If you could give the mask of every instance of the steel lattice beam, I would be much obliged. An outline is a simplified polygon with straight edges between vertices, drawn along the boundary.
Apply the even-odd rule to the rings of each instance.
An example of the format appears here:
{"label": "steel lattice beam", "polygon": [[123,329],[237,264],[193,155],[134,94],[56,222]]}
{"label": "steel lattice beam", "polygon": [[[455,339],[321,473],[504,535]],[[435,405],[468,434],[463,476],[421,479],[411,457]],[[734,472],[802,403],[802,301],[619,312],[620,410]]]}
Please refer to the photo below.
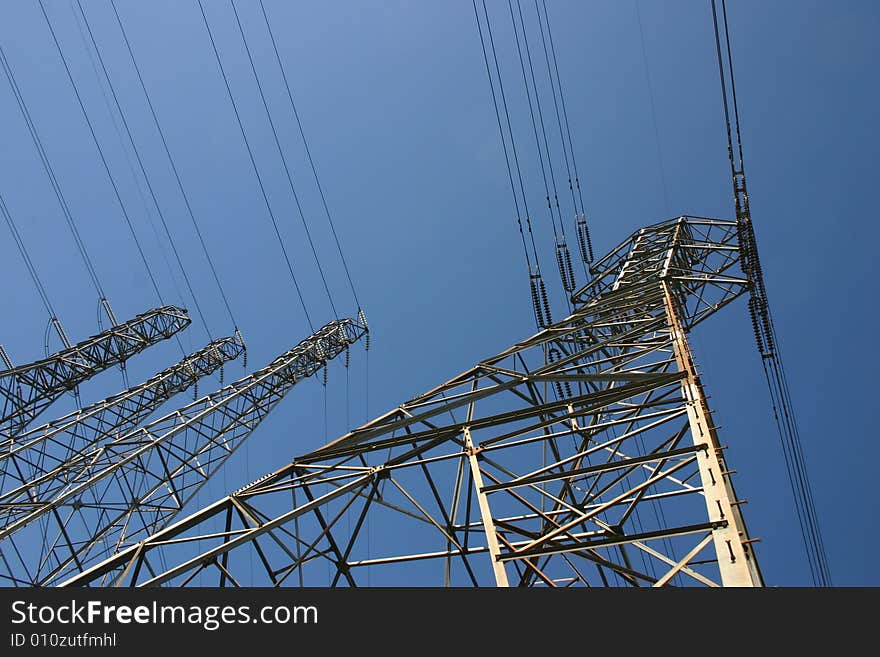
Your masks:
{"label": "steel lattice beam", "polygon": [[[262,369],[150,423],[75,456],[63,466],[6,494],[0,508],[4,526],[0,531],[0,548],[3,554],[0,575],[13,583],[49,585],[115,552],[131,542],[164,526],[192,497],[296,383],[314,374],[365,334],[367,329],[349,318],[331,322]],[[28,544],[34,552],[22,559]],[[67,478],[62,472],[74,472]]]}
{"label": "steel lattice beam", "polygon": [[159,341],[169,338],[190,324],[191,320],[184,310],[170,305],[154,309],[39,361],[0,372],[0,437],[7,438],[16,436],[45,409],[63,393],[71,390],[98,373],[121,363]]}
{"label": "steel lattice beam", "polygon": [[187,585],[396,584],[559,586],[584,585],[762,585],[761,576],[708,405],[687,344],[685,332],[745,292],[750,284],[741,271],[736,222],[683,216],[642,229],[598,262],[594,280],[573,295],[575,311],[563,320],[338,439],[144,539],[65,582],[69,585]]}
{"label": "steel lattice beam", "polygon": [[72,481],[77,471],[71,464],[85,465],[79,457],[92,451],[101,444],[118,438],[126,434],[173,396],[197,384],[200,378],[222,368],[224,364],[237,358],[244,352],[245,347],[240,335],[214,341],[139,385],[16,436],[0,443],[0,504],[15,499],[8,494],[26,483],[37,481],[50,473],[57,482]]}

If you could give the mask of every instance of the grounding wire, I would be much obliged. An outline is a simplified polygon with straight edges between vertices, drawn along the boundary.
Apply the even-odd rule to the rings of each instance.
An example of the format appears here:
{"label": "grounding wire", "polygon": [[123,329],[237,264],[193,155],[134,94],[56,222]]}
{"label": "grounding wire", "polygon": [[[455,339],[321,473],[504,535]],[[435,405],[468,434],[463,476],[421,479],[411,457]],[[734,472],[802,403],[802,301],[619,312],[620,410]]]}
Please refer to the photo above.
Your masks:
{"label": "grounding wire", "polygon": [[257,179],[259,187],[285,261],[308,324],[313,333],[314,327],[309,314],[298,282],[294,273],[292,262],[284,245],[275,215],[271,205],[249,141],[247,137],[239,111],[236,103],[211,29],[205,12],[202,0],[197,0],[206,30],[209,37],[214,55],[217,63],[244,142],[248,153],[249,159]]}

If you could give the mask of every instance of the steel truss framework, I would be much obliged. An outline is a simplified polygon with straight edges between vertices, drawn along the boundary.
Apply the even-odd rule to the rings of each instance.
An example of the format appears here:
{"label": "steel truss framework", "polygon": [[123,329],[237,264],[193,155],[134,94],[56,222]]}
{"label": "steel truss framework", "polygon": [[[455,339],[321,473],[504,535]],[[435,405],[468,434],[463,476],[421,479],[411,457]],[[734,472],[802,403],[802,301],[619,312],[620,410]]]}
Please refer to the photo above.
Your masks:
{"label": "steel truss framework", "polygon": [[[16,436],[0,443],[0,504],[14,501],[14,496],[8,495],[23,485],[40,479],[52,473],[68,482],[74,474],[70,464],[84,465],[77,457],[89,452],[102,443],[117,439],[136,427],[153,412],[172,397],[196,384],[200,378],[222,368],[225,363],[237,358],[244,352],[245,346],[239,335],[214,341],[139,385]],[[4,525],[3,518],[11,507],[0,507],[0,527]]]}
{"label": "steel truss framework", "polygon": [[350,319],[334,320],[260,370],[143,426],[124,431],[111,439],[93,441],[56,466],[1,495],[0,506],[0,577],[15,585],[52,585],[166,525],[298,381],[313,375],[366,333],[367,328]]}
{"label": "steel truss framework", "polygon": [[741,268],[736,222],[684,216],[640,230],[596,264],[594,280],[573,295],[575,310],[569,317],[353,431],[125,549],[63,583],[67,585],[207,585],[411,584],[552,586],[601,585],[762,585],[761,575],[685,333],[750,288]]}
{"label": "steel truss framework", "polygon": [[20,433],[43,411],[62,394],[75,388],[98,373],[121,363],[160,341],[169,338],[189,325],[191,321],[185,310],[170,305],[154,309],[39,361],[0,372],[0,438],[13,437]]}

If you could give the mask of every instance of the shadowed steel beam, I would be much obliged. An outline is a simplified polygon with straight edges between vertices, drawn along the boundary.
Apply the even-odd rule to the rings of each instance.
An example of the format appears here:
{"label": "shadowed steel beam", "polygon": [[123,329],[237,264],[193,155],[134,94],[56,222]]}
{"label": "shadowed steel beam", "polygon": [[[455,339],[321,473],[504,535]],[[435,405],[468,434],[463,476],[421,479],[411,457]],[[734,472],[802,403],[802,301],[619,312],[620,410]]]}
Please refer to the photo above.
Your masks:
{"label": "shadowed steel beam", "polygon": [[192,322],[184,309],[168,306],[154,309],[39,361],[0,372],[0,436],[7,438],[16,436],[58,397],[100,372],[121,363],[159,341],[169,338]]}

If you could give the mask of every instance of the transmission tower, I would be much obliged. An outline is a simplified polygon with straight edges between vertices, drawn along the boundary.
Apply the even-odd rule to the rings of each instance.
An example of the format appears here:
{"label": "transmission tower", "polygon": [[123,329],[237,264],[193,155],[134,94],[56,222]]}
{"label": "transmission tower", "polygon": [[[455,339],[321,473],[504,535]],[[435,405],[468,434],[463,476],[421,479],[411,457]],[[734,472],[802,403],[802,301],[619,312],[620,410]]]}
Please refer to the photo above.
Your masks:
{"label": "transmission tower", "polygon": [[137,429],[112,433],[108,440],[95,439],[82,449],[74,451],[61,463],[0,496],[0,575],[15,584],[50,585],[109,556],[131,542],[164,526],[194,495],[296,383],[315,374],[367,333],[366,327],[350,319],[332,321],[258,371]]}
{"label": "transmission tower", "polygon": [[372,421],[151,535],[141,534],[117,553],[60,583],[68,585],[183,586],[194,584],[245,585],[385,584],[535,586],[652,585],[761,586],[763,581],[719,437],[687,339],[688,332],[748,290],[751,283],[743,272],[738,222],[696,217],[680,217],[641,229],[594,264],[592,281],[572,295],[573,312],[564,319]]}
{"label": "transmission tower", "polygon": [[0,372],[0,394],[2,398],[0,409],[0,439],[7,439],[17,435],[44,410],[65,392],[74,390],[78,385],[110,367],[120,364],[154,344],[170,337],[191,323],[185,310],[171,306],[165,306],[151,310],[75,345],[70,346],[42,360]]}
{"label": "transmission tower", "polygon": [[5,499],[6,493],[22,485],[61,469],[66,479],[70,478],[71,470],[65,465],[72,459],[93,449],[100,444],[122,436],[139,425],[141,421],[175,395],[198,383],[200,378],[222,368],[224,364],[239,357],[245,351],[240,335],[217,340],[139,385],[16,436],[0,443],[0,502]]}

